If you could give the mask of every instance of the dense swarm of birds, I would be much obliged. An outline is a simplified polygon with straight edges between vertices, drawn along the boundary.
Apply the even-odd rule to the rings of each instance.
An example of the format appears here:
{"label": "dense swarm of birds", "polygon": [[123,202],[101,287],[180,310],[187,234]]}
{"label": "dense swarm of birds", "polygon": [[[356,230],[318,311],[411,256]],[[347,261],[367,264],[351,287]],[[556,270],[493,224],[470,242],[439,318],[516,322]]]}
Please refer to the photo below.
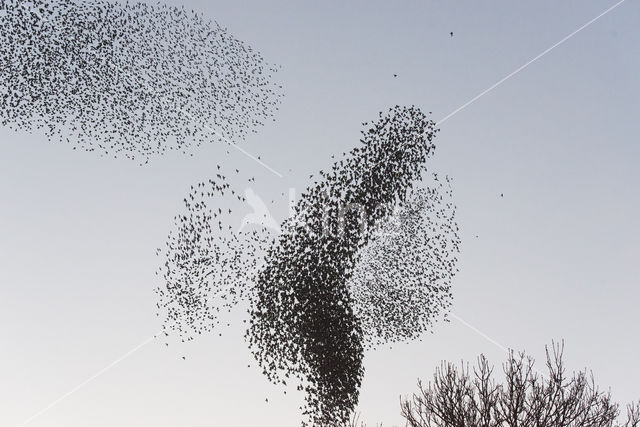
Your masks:
{"label": "dense swarm of birds", "polygon": [[280,104],[283,89],[272,81],[276,67],[266,63],[260,54],[230,34],[226,29],[195,12],[160,4],[110,2],[103,0],[1,0],[0,6],[0,119],[3,125],[18,130],[42,130],[51,140],[66,141],[75,149],[94,151],[106,156],[123,157],[146,163],[151,156],[172,150],[192,154],[193,148],[212,139],[211,128],[219,137],[236,142],[255,131],[274,115]]}
{"label": "dense swarm of birds", "polygon": [[[271,380],[286,382],[287,377],[294,376],[301,380],[307,394],[305,414],[312,425],[333,425],[347,422],[357,402],[363,373],[364,336],[363,323],[357,316],[353,307],[372,303],[366,299],[357,301],[352,297],[349,284],[363,249],[370,242],[374,229],[392,214],[395,205],[404,201],[425,170],[426,161],[434,151],[435,123],[414,107],[395,107],[362,133],[361,145],[333,165],[329,171],[320,173],[321,179],[301,196],[295,220],[269,251],[252,295],[251,318],[247,336],[255,356]],[[394,301],[385,301],[385,305],[392,305]]]}
{"label": "dense swarm of birds", "polygon": [[[319,179],[302,194],[291,217],[281,223],[279,236],[258,230],[238,233],[230,223],[227,197],[241,203],[246,200],[231,189],[221,175],[214,181],[198,184],[184,201],[187,214],[176,216],[176,230],[169,235],[162,268],[163,283],[158,290],[160,297],[158,308],[164,310],[165,333],[177,332],[186,340],[217,327],[219,312],[246,298],[249,302],[249,322],[246,339],[265,376],[275,383],[293,383],[306,392],[304,425],[338,425],[347,422],[357,403],[363,374],[364,351],[379,344],[416,338],[449,308],[451,279],[455,273],[459,241],[449,180],[441,181],[434,175],[435,186],[417,188],[426,173],[426,161],[434,151],[435,123],[415,107],[394,107],[362,132],[361,144],[319,174]],[[205,204],[205,198],[212,198],[213,208]]]}

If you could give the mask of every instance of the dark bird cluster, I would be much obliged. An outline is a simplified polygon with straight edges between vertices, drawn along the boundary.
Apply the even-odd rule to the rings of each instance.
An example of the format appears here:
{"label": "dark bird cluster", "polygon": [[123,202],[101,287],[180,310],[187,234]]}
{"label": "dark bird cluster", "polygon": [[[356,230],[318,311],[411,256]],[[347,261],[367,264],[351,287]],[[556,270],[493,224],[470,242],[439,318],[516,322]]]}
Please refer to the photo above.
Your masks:
{"label": "dark bird cluster", "polygon": [[295,207],[293,216],[281,223],[279,237],[257,229],[244,233],[234,233],[229,215],[237,209],[225,210],[230,203],[243,203],[244,199],[231,190],[223,177],[195,186],[185,202],[188,215],[176,215],[176,230],[169,235],[161,272],[163,279],[158,307],[165,312],[165,333],[178,333],[184,340],[213,329],[219,323],[218,314],[244,298],[249,300],[249,322],[246,339],[265,376],[275,383],[295,383],[306,392],[305,425],[340,425],[348,420],[357,403],[363,374],[364,351],[379,344],[416,338],[449,308],[451,279],[455,273],[459,241],[449,180],[440,181],[433,174],[434,184],[426,188],[414,188],[426,175],[426,161],[434,151],[435,123],[415,107],[394,107],[362,133],[361,143],[319,175],[316,182],[306,190]]}
{"label": "dark bird cluster", "polygon": [[73,147],[106,155],[147,161],[151,156],[173,150],[187,153],[204,142],[212,139],[211,130],[229,140],[240,141],[271,118],[279,106],[282,94],[281,87],[273,83],[272,77],[276,69],[265,62],[260,54],[228,33],[226,29],[194,12],[172,6],[109,2],[104,0],[2,0],[0,5],[0,119],[3,125],[18,130],[41,130],[52,140],[65,141]]}
{"label": "dark bird cluster", "polygon": [[[303,194],[296,208],[297,215],[283,227],[284,232],[267,254],[264,267],[258,275],[251,301],[251,318],[247,336],[254,354],[270,380],[285,383],[292,376],[297,378],[307,394],[304,412],[308,423],[315,425],[340,425],[347,421],[358,401],[359,389],[364,372],[362,362],[367,340],[412,337],[395,317],[405,315],[421,302],[435,302],[435,308],[422,307],[407,320],[423,326],[438,309],[438,304],[445,308],[449,280],[455,271],[455,256],[458,241],[451,220],[441,219],[453,229],[447,235],[453,241],[446,244],[436,236],[439,226],[433,221],[418,221],[415,211],[431,210],[432,193],[411,192],[425,171],[425,163],[434,151],[435,123],[414,107],[395,107],[362,133],[361,144],[325,172],[320,173],[321,178]],[[390,218],[396,206],[400,206],[401,233],[408,234],[418,225],[432,227],[407,240],[398,239],[394,242],[373,235]],[[398,277],[390,273],[379,281],[367,274],[380,268],[389,269],[400,263],[398,256],[413,252]],[[411,304],[406,307],[397,307],[403,300],[393,301],[395,291],[406,285],[405,297]],[[436,268],[431,276],[407,279],[413,274],[421,274],[431,267]],[[426,257],[422,252],[437,244],[441,245],[439,250]],[[394,245],[407,245],[400,253],[386,252],[384,248],[395,249]],[[394,280],[405,280],[394,285],[385,296],[384,286]],[[374,320],[375,312],[389,312],[389,315]],[[423,268],[407,264],[422,261],[429,263]],[[439,293],[445,293],[442,303],[436,300]],[[444,252],[450,257],[445,260],[437,260]]]}

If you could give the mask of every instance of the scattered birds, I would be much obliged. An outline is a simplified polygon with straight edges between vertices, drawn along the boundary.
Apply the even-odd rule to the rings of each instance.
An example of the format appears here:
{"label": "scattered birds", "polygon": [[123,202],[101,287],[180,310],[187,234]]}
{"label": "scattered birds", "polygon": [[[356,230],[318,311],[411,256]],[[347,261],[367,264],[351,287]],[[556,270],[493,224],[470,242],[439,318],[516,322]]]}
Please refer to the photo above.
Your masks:
{"label": "scattered birds", "polygon": [[386,344],[417,339],[429,329],[440,318],[445,318],[452,304],[451,283],[454,274],[458,272],[457,265],[460,241],[455,216],[455,207],[449,177],[443,183],[434,176],[428,187],[409,190],[405,200],[397,204],[395,210],[380,226],[372,236],[368,244],[360,250],[359,258],[348,281],[354,312],[363,330],[363,337],[366,348],[376,348]]}
{"label": "scattered birds", "polygon": [[259,53],[233,36],[224,28],[193,11],[167,5],[94,0],[87,2],[78,0],[32,1],[8,0],[0,2],[0,119],[3,126],[22,131],[42,131],[51,140],[68,143],[71,147],[111,157],[125,157],[146,164],[151,157],[172,150],[187,154],[204,142],[215,140],[217,134],[236,142],[257,131],[279,109],[283,88],[272,81],[278,68],[266,63]]}
{"label": "scattered birds", "polygon": [[164,319],[162,327],[167,336],[171,333],[182,341],[191,341],[197,336],[213,331],[222,326],[220,319],[223,314],[230,311],[240,301],[248,297],[249,284],[255,282],[262,251],[274,240],[269,229],[253,227],[241,230],[231,226],[234,213],[245,209],[246,199],[231,188],[224,175],[218,173],[215,178],[192,185],[188,195],[183,199],[184,210],[174,216],[174,228],[169,232],[164,246],[157,254],[163,261],[156,274],[161,278],[161,283],[155,290],[158,297],[158,315]]}

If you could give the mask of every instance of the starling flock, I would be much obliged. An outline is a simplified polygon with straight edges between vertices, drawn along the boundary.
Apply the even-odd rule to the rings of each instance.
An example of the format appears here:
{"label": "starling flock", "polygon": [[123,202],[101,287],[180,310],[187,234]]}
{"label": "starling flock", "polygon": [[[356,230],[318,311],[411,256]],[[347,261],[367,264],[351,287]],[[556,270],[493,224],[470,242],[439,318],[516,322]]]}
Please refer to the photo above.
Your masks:
{"label": "starling flock", "polygon": [[[294,215],[278,225],[271,216],[252,215],[238,227],[232,214],[247,204],[267,211],[255,193],[246,192],[244,197],[231,187],[219,167],[216,176],[192,186],[163,248],[157,251],[162,258],[157,304],[165,333],[187,342],[204,333],[219,332],[220,315],[242,301],[248,302],[249,321],[245,337],[266,378],[276,383],[295,382],[306,394],[304,425],[340,425],[347,422],[358,401],[365,350],[393,342],[416,339],[441,317],[445,317],[451,304],[451,281],[455,273],[460,243],[449,179],[441,180],[432,173],[433,183],[425,186],[427,159],[434,153],[435,123],[416,107],[395,107],[364,129],[360,144],[320,174],[295,206]],[[239,142],[274,116],[281,102],[282,87],[272,82],[276,68],[266,63],[260,54],[196,12],[160,4],[118,3],[105,0],[0,0],[0,118],[2,125],[19,131],[41,131],[51,140],[68,142],[72,148],[143,162],[171,150],[193,155],[193,148],[211,139],[211,129],[227,141]]]}
{"label": "starling flock", "polygon": [[433,174],[434,186],[417,188],[426,173],[426,161],[434,151],[435,124],[416,107],[394,107],[362,133],[361,144],[332,165],[301,197],[294,210],[295,214],[281,223],[279,235],[270,234],[266,229],[240,232],[225,219],[228,203],[245,201],[224,183],[224,178],[195,186],[185,202],[187,214],[176,216],[177,231],[171,233],[164,252],[163,285],[158,288],[160,299],[158,306],[164,313],[166,333],[177,332],[186,340],[218,326],[220,309],[229,309],[244,297],[249,301],[249,322],[246,339],[265,376],[275,383],[295,382],[306,392],[305,423],[312,425],[337,425],[347,421],[357,403],[363,372],[364,350],[382,344],[418,338],[449,307],[451,279],[455,273],[459,241],[448,178],[443,183]]}
{"label": "starling flock", "polygon": [[124,157],[145,163],[154,155],[173,150],[192,155],[193,148],[212,138],[203,127],[210,127],[227,139],[237,142],[272,118],[280,104],[282,89],[271,80],[277,68],[267,64],[259,53],[235,38],[224,28],[192,11],[160,4],[110,2],[105,0],[1,0],[0,6],[0,118],[3,126],[24,131],[42,130],[50,140],[68,142],[73,148],[96,152],[104,156]]}

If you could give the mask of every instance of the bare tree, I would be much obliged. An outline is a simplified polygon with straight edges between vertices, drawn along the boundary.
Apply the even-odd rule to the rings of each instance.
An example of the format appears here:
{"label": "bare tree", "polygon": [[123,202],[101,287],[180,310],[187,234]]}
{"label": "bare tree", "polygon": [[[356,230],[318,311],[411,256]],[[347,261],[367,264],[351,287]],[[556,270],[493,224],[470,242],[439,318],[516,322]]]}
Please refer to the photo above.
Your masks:
{"label": "bare tree", "polygon": [[562,359],[565,345],[553,344],[551,351],[546,347],[546,363],[548,372],[545,376],[534,367],[534,360],[522,353],[510,353],[507,361],[503,366],[505,378],[502,385],[492,379],[493,369],[483,355],[478,358],[477,365],[471,370],[463,364],[459,370],[450,363],[444,363],[436,371],[433,381],[425,387],[418,381],[419,392],[410,398],[401,398],[402,415],[410,427],[503,427],[572,427],[576,426],[621,427],[640,427],[640,403],[628,405],[625,420],[619,420],[620,411],[619,406],[611,401],[610,393],[599,391],[593,380],[593,376],[585,370],[567,377]]}

